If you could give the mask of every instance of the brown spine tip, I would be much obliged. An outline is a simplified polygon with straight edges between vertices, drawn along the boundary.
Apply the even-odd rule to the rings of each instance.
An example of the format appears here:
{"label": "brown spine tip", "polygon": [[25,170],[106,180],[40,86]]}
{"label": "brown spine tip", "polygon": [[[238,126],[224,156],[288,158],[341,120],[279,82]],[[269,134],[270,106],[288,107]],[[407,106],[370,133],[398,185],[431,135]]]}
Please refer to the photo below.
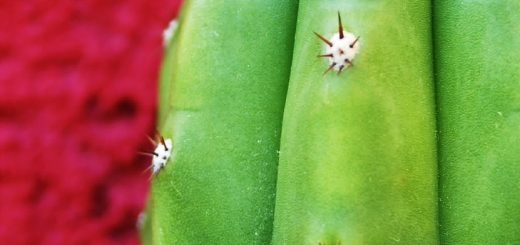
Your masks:
{"label": "brown spine tip", "polygon": [[157,144],[150,136],[146,135],[147,138],[151,144],[155,147],[157,146]]}
{"label": "brown spine tip", "polygon": [[325,75],[331,70],[335,67],[336,63],[332,63],[328,68],[323,74],[324,75]]}
{"label": "brown spine tip", "polygon": [[349,66],[353,66],[353,64],[349,59],[345,59],[345,61],[348,65],[349,63]]}
{"label": "brown spine tip", "polygon": [[145,170],[143,170],[141,174],[144,174],[145,173],[153,168],[153,165],[148,166]]}
{"label": "brown spine tip", "polygon": [[343,65],[342,64],[339,68],[337,75],[339,76],[344,69],[346,67]]}
{"label": "brown spine tip", "polygon": [[331,57],[332,59],[333,55],[334,54],[323,54],[321,55],[316,56],[319,57]]}
{"label": "brown spine tip", "polygon": [[165,143],[164,137],[162,136],[160,136],[161,143],[164,147],[167,152],[169,150]]}
{"label": "brown spine tip", "polygon": [[353,48],[356,43],[357,43],[360,38],[360,36],[359,36],[353,41],[355,42],[353,42],[348,46],[351,48]]}
{"label": "brown spine tip", "polygon": [[339,35],[340,39],[343,39],[344,37],[343,28],[341,18],[339,11],[338,10],[338,15],[339,31]]}
{"label": "brown spine tip", "polygon": [[319,34],[315,32],[313,33],[324,42],[330,47],[334,46],[333,45],[331,42]]}
{"label": "brown spine tip", "polygon": [[153,153],[145,152],[138,152],[139,154],[149,156],[153,156],[151,157],[155,156],[158,157],[158,154],[154,152]]}

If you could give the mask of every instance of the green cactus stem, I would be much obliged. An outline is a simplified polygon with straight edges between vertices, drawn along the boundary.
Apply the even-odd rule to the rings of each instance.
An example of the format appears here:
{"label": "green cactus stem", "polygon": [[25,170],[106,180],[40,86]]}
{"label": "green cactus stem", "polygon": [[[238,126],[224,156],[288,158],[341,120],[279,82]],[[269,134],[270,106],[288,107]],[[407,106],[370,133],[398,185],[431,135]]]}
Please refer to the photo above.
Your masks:
{"label": "green cactus stem", "polygon": [[225,1],[193,0],[186,3],[166,61],[160,91],[159,131],[167,138],[173,138],[174,152],[169,162],[153,181],[152,191],[153,199],[151,207],[153,244],[267,244],[271,239],[274,209],[279,144],[283,111],[292,55],[297,6],[297,0],[281,1],[277,0]]}
{"label": "green cactus stem", "polygon": [[463,1],[441,0],[434,2],[434,14],[435,56],[440,139],[439,144],[440,158],[440,201],[441,244],[520,244],[520,47],[520,1],[512,0],[480,1]]}
{"label": "green cactus stem", "polygon": [[[381,0],[377,1],[356,0],[342,1],[302,0],[299,7],[294,56],[283,123],[277,192],[273,244],[411,244],[438,244],[437,213],[437,170],[436,151],[431,39],[431,7],[429,1],[404,0],[400,1]],[[332,46],[314,36],[313,30],[332,42],[334,34],[339,32],[337,14],[339,10],[345,31],[359,36],[359,49],[350,67],[339,74],[331,72],[323,75],[323,71],[331,66],[330,60],[315,56],[325,53]]]}

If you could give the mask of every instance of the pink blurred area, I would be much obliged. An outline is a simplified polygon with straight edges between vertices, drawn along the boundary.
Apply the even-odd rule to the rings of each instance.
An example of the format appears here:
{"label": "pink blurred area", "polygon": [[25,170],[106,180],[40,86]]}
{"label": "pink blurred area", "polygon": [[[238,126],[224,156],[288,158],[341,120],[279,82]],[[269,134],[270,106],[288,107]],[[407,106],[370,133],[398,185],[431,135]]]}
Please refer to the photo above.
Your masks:
{"label": "pink blurred area", "polygon": [[158,74],[163,51],[162,32],[179,9],[180,1],[176,0],[0,0],[0,244],[139,244],[139,238],[136,223],[138,215],[145,205],[149,186],[149,173],[142,174],[150,160],[138,155],[137,151],[151,148],[145,136],[153,134],[155,121]]}

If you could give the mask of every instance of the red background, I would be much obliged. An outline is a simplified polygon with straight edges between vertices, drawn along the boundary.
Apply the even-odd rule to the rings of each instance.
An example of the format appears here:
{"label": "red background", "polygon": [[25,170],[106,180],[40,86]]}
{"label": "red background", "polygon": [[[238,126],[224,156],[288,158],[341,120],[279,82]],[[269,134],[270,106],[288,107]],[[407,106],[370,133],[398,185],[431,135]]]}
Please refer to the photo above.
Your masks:
{"label": "red background", "polygon": [[176,14],[180,4],[179,0],[0,0],[0,244],[139,244],[139,239],[136,224],[137,216],[145,205],[149,184],[149,173],[142,174],[150,160],[138,155],[137,151],[151,148],[145,136],[153,134],[154,129],[158,73],[162,54],[162,31]]}

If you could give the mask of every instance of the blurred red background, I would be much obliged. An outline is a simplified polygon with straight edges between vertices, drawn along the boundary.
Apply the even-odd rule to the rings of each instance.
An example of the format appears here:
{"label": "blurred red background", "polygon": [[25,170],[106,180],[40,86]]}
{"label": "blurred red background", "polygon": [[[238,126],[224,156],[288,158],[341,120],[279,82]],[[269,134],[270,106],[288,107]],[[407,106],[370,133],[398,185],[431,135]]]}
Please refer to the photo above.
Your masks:
{"label": "blurred red background", "polygon": [[137,151],[151,148],[145,136],[154,134],[158,72],[162,55],[162,31],[177,13],[180,4],[179,0],[108,0],[0,0],[0,244],[139,244],[139,238],[136,226],[137,216],[145,205],[149,184],[149,173],[142,173],[151,159],[136,155]]}

